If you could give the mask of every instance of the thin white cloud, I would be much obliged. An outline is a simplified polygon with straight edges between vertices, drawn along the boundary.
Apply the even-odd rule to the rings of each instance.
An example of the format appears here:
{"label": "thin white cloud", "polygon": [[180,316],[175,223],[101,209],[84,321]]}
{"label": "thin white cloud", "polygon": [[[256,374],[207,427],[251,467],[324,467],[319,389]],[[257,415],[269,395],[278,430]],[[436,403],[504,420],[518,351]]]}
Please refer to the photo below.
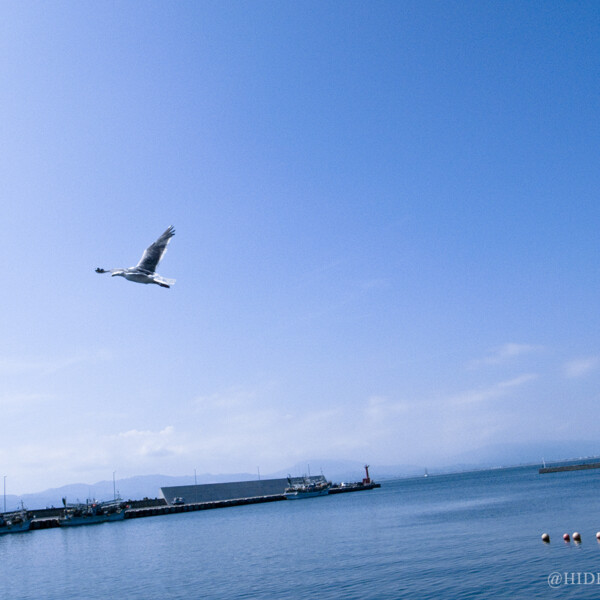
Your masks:
{"label": "thin white cloud", "polygon": [[468,365],[469,368],[477,368],[482,366],[502,364],[520,356],[540,350],[542,347],[537,345],[514,343],[506,343],[498,347],[491,349],[485,357],[470,361]]}
{"label": "thin white cloud", "polygon": [[[39,489],[79,482],[88,482],[109,477],[111,472],[115,470],[132,475],[169,471],[175,473],[179,472],[181,456],[187,457],[185,443],[187,438],[170,425],[158,431],[133,429],[113,434],[96,434],[92,431],[76,434],[71,437],[62,437],[59,443],[52,443],[32,441],[22,444],[15,444],[0,450],[0,461],[11,466],[12,474],[11,479],[16,480],[15,487],[21,487],[19,480],[24,471],[28,473],[28,479],[34,478],[39,484]],[[36,490],[21,488],[21,492]]]}
{"label": "thin white cloud", "polygon": [[395,402],[384,396],[371,396],[367,401],[364,411],[366,417],[372,421],[385,421],[396,416],[407,412],[409,408],[407,404],[400,402]]}
{"label": "thin white cloud", "polygon": [[32,373],[45,375],[52,374],[77,364],[90,363],[95,363],[103,361],[110,360],[110,354],[105,351],[99,351],[92,354],[81,353],[73,356],[34,358],[26,358],[0,357],[0,375],[7,377],[14,375],[22,375],[26,373]]}
{"label": "thin white cloud", "polygon": [[564,373],[567,378],[578,378],[584,376],[600,367],[600,356],[592,356],[588,357],[575,359],[568,362],[564,365]]}
{"label": "thin white cloud", "polygon": [[178,440],[173,426],[168,426],[157,432],[147,430],[143,431],[133,429],[117,434],[114,441],[120,446],[122,451],[134,456],[145,457],[163,457],[181,454],[185,452],[183,444]]}
{"label": "thin white cloud", "polygon": [[193,401],[197,408],[201,410],[208,410],[229,409],[238,408],[249,405],[257,396],[257,391],[253,389],[248,389],[241,386],[234,386],[225,390],[205,395],[198,396]]}
{"label": "thin white cloud", "polygon": [[538,378],[538,375],[533,373],[527,373],[529,374],[524,374],[506,381],[501,382],[497,384],[500,389],[504,389],[509,388],[518,387],[522,385]]}
{"label": "thin white cloud", "polygon": [[12,394],[5,394],[0,397],[0,407],[5,415],[8,413],[11,414],[20,414],[29,412],[37,406],[55,400],[55,396],[50,394],[42,393],[16,393]]}
{"label": "thin white cloud", "polygon": [[481,403],[488,401],[488,400],[505,396],[509,393],[511,389],[519,387],[538,378],[537,374],[529,373],[486,387],[473,390],[469,390],[453,396],[450,399],[450,403],[456,405],[465,405]]}
{"label": "thin white cloud", "polygon": [[[536,377],[535,373],[525,373],[476,390],[439,400],[405,400],[389,395],[372,395],[353,402],[326,402],[308,405],[283,402],[278,386],[274,391],[270,384],[253,387],[234,386],[223,391],[199,396],[184,416],[174,419],[168,424],[139,426],[135,421],[103,434],[92,428],[61,436],[52,443],[30,440],[25,444],[12,444],[0,449],[0,461],[14,469],[14,475],[36,481],[42,487],[110,478],[110,473],[116,470],[123,476],[157,473],[172,474],[193,473],[194,467],[204,472],[225,473],[255,472],[257,464],[265,474],[296,464],[311,456],[346,459],[408,462],[433,459],[440,454],[462,451],[475,440],[479,443],[483,434],[491,439],[511,423],[510,416],[503,417],[498,405],[482,411],[472,409],[493,398],[509,397]],[[430,441],[434,439],[440,442],[437,446]]]}

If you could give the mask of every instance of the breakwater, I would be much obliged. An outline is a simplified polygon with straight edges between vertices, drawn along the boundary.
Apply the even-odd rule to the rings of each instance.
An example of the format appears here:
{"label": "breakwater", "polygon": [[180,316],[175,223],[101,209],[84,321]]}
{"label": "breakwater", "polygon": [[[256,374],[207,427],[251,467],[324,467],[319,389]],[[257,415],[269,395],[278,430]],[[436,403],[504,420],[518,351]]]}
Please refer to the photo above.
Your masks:
{"label": "breakwater", "polygon": [[330,488],[329,494],[333,494],[346,493],[352,492],[369,490],[381,487],[381,484],[372,482],[367,484],[363,484],[359,483],[342,485],[335,485]]}
{"label": "breakwater", "polygon": [[[130,502],[125,510],[124,519],[140,518],[199,511],[255,504],[274,502],[286,500],[283,494],[272,495],[255,497],[222,500],[207,502],[179,504],[180,505],[167,504],[163,499],[153,499]],[[59,518],[62,514],[62,509],[50,509],[54,511],[60,511],[61,514],[43,515],[44,511],[38,511],[33,517],[30,528],[32,530],[38,530],[59,527]],[[329,494],[337,494],[371,490],[382,486],[377,483],[355,484],[343,486],[334,485],[329,489]]]}
{"label": "breakwater", "polygon": [[600,462],[596,462],[594,463],[584,463],[568,465],[549,467],[543,467],[539,469],[539,473],[542,474],[571,471],[592,469],[596,469],[600,468]]}

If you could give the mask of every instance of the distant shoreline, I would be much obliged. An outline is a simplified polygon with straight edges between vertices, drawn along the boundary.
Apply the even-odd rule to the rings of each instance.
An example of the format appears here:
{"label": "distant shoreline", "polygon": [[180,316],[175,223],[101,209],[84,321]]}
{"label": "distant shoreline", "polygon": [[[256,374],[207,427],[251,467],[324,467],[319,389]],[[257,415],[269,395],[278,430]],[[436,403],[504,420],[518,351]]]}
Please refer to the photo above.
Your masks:
{"label": "distant shoreline", "polygon": [[[460,470],[446,470],[442,469],[438,470],[434,469],[428,471],[427,476],[434,477],[475,473],[490,471],[508,470],[520,468],[539,468],[539,472],[547,473],[564,471],[585,470],[600,468],[600,456],[591,456],[587,457],[571,458],[548,461],[546,463],[539,461],[509,465],[477,467]],[[378,477],[378,481],[384,481],[424,479],[425,475],[399,475],[397,476],[384,476]],[[552,466],[541,467],[544,464]],[[584,461],[594,461],[589,463]]]}

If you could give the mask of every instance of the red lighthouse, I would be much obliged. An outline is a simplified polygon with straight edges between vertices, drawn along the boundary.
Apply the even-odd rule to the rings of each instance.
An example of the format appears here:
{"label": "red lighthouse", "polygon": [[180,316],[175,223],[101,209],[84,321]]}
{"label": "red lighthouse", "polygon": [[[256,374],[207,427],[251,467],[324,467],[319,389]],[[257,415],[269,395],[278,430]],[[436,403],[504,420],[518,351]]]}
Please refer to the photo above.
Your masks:
{"label": "red lighthouse", "polygon": [[365,477],[363,480],[363,485],[369,485],[371,482],[368,469],[369,469],[369,465],[365,465],[366,476]]}

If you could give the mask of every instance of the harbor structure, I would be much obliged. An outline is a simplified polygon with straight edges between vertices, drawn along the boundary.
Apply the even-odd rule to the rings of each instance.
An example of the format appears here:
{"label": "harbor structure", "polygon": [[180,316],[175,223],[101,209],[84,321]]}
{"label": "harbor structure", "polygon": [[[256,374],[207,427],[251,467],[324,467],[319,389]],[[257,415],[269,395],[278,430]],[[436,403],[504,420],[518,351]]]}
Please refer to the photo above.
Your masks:
{"label": "harbor structure", "polygon": [[571,464],[566,465],[546,467],[544,461],[544,467],[539,469],[539,474],[563,472],[574,471],[579,470],[600,469],[600,462]]}
{"label": "harbor structure", "polygon": [[[309,482],[315,485],[326,486],[329,494],[335,494],[371,490],[382,486],[368,478],[369,483],[362,482],[335,484],[330,484],[323,475],[308,477],[296,477],[236,482],[182,486],[160,487],[160,497],[154,499],[128,500],[126,504],[118,499],[120,506],[119,520],[215,509],[281,501],[286,499],[285,491],[288,487]],[[41,509],[32,514],[31,529],[48,529],[62,525],[67,507],[60,509]],[[103,520],[91,520],[80,524],[103,522]],[[103,504],[113,505],[117,501],[111,501]]]}
{"label": "harbor structure", "polygon": [[[307,478],[303,477],[287,477],[289,478],[265,479],[235,482],[177,486],[160,487],[160,496],[168,505],[191,504],[260,498],[282,496],[290,485],[302,484]],[[323,475],[308,477],[311,482],[317,484],[328,483]]]}

